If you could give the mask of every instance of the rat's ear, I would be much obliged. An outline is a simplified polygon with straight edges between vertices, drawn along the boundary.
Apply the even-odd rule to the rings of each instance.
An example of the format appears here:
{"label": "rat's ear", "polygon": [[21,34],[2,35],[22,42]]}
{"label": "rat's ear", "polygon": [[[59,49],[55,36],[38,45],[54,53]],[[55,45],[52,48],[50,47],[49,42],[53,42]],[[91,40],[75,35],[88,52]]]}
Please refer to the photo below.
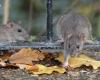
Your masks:
{"label": "rat's ear", "polygon": [[6,25],[7,28],[12,28],[14,24],[14,22],[10,21],[8,21]]}

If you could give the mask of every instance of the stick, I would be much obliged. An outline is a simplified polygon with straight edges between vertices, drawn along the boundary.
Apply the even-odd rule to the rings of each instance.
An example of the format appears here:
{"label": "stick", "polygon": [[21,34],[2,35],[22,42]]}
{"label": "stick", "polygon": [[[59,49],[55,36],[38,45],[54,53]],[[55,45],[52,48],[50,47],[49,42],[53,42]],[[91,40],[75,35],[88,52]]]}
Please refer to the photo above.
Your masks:
{"label": "stick", "polygon": [[28,32],[30,35],[31,28],[32,30],[32,17],[33,13],[32,8],[33,10],[33,3],[32,5],[33,0],[30,0],[29,9],[29,21],[28,25],[29,29],[28,27]]}
{"label": "stick", "polygon": [[4,25],[7,24],[9,16],[9,2],[11,1],[7,0],[4,0],[3,11],[3,23]]}

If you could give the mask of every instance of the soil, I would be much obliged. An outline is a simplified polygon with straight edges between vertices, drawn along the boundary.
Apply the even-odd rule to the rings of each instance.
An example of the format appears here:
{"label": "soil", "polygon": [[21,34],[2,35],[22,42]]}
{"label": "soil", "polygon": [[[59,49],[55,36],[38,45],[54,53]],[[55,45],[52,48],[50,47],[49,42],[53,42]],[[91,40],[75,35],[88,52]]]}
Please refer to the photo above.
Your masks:
{"label": "soil", "polygon": [[63,74],[59,74],[54,72],[53,74],[49,75],[44,74],[42,75],[36,75],[30,74],[23,70],[19,69],[9,69],[1,68],[0,71],[0,80],[100,80],[100,70],[98,69],[99,70],[94,70],[86,69],[88,70],[80,69],[82,70],[76,69],[73,71],[68,71],[67,73]]}

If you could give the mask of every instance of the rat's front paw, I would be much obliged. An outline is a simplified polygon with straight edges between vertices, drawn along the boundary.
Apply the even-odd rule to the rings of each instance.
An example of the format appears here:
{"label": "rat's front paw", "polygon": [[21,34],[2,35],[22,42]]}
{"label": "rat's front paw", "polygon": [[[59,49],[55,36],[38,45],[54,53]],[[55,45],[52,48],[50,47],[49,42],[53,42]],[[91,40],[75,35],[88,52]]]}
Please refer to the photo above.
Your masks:
{"label": "rat's front paw", "polygon": [[69,63],[65,63],[61,66],[67,69],[68,70],[73,70],[73,69],[70,65]]}
{"label": "rat's front paw", "polygon": [[65,68],[69,67],[69,64],[68,63],[65,63],[61,66]]}

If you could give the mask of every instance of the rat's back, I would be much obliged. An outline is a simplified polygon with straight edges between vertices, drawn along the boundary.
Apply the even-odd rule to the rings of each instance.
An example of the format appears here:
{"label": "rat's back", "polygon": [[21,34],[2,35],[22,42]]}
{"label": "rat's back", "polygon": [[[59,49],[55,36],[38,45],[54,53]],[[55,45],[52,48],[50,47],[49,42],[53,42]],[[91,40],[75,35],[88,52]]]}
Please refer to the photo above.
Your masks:
{"label": "rat's back", "polygon": [[71,12],[68,13],[60,17],[60,18],[57,24],[57,33],[59,38],[61,38],[65,39],[65,38],[70,36],[71,35],[79,35],[84,34],[84,36],[86,39],[90,39],[91,31],[91,24],[87,18],[88,17],[83,16],[76,12],[71,11]]}

